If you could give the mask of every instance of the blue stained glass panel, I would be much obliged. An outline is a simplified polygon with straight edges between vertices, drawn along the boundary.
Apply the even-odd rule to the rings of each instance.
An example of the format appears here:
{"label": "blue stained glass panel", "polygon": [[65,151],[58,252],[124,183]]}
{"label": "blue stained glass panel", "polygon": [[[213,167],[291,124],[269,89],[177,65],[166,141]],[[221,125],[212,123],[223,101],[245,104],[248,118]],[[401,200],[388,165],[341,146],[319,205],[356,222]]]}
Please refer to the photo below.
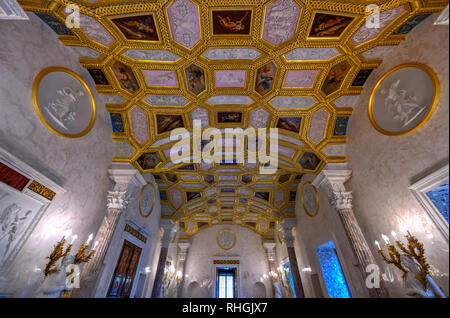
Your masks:
{"label": "blue stained glass panel", "polygon": [[426,194],[443,216],[446,220],[448,223],[449,221],[449,182],[448,182],[444,184],[443,184],[428,192]]}
{"label": "blue stained glass panel", "polygon": [[350,298],[352,297],[345,279],[337,254],[333,241],[330,241],[316,248],[325,282],[328,292],[330,298]]}
{"label": "blue stained glass panel", "polygon": [[296,298],[296,294],[294,284],[293,278],[290,266],[290,264],[291,263],[287,262],[283,266],[289,270],[289,280],[292,291],[294,295],[294,298]]}

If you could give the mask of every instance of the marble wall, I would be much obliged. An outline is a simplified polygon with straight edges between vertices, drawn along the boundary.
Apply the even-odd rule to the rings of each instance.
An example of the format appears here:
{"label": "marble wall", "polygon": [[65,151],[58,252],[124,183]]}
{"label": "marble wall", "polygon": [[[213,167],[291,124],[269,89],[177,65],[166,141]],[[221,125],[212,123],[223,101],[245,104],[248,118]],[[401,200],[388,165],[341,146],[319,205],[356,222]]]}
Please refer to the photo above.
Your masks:
{"label": "marble wall", "polygon": [[[238,297],[243,298],[245,297],[250,298],[254,296],[254,287],[255,283],[259,282],[263,274],[267,275],[269,271],[267,259],[263,245],[262,237],[255,232],[247,228],[235,225],[218,225],[203,230],[194,235],[191,239],[191,244],[186,261],[185,273],[189,276],[185,278],[182,296],[185,297],[194,296],[189,294],[194,290],[193,286],[197,284],[196,295],[203,297],[210,298],[214,297],[214,288],[215,272],[213,260],[218,259],[236,259],[240,261],[238,272],[238,287],[239,285]],[[224,228],[230,228],[236,233],[237,241],[236,245],[230,250],[226,251],[221,249],[216,243],[216,238],[219,231]],[[266,290],[267,297],[271,297],[272,293],[269,280],[263,280]]]}
{"label": "marble wall", "polygon": [[[323,277],[316,249],[319,246],[332,240],[335,244],[339,260],[352,296],[353,298],[368,297],[367,291],[364,285],[364,279],[358,267],[358,262],[354,255],[344,229],[341,221],[336,211],[330,204],[326,191],[321,188],[318,189],[319,197],[319,212],[314,218],[308,216],[304,210],[300,200],[302,186],[305,182],[314,180],[315,175],[305,175],[298,187],[297,191],[298,195],[296,205],[296,210],[297,226],[295,230],[296,238],[296,251],[300,273],[306,297],[311,298],[320,297],[322,293],[327,298],[327,289]],[[319,278],[320,284],[320,291],[314,284],[314,275]],[[312,271],[307,271],[309,267]]]}
{"label": "marble wall", "polygon": [[[110,119],[102,99],[96,92],[94,82],[86,70],[79,64],[77,56],[71,49],[63,46],[54,31],[32,13],[28,12],[29,21],[16,21],[0,20],[0,99],[0,145],[12,154],[66,189],[66,194],[57,195],[15,260],[6,276],[8,282],[3,291],[19,296],[20,292],[37,268],[43,269],[47,261],[45,257],[49,255],[55,243],[61,239],[65,231],[72,229],[73,233],[79,235],[74,247],[77,249],[82,240],[86,240],[90,233],[96,233],[105,214],[106,192],[112,188],[112,181],[108,178],[107,169],[111,164],[113,154]],[[97,117],[93,129],[84,137],[76,139],[68,139],[54,135],[42,124],[34,110],[31,100],[31,89],[33,80],[37,73],[48,66],[63,66],[76,72],[86,81],[93,91],[97,107]]]}
{"label": "marble wall", "polygon": [[[448,296],[449,288],[449,246],[421,206],[407,188],[419,179],[448,163],[449,155],[449,27],[431,25],[439,15],[433,14],[409,33],[405,41],[388,53],[383,62],[369,77],[358,100],[353,114],[349,122],[347,152],[349,167],[353,172],[353,176],[347,183],[347,187],[353,191],[353,200],[356,216],[377,260],[381,264],[381,260],[376,251],[374,240],[382,241],[381,234],[389,235],[392,241],[391,230],[400,233],[408,230],[423,242],[427,258],[432,268],[432,276]],[[382,135],[372,127],[368,115],[368,100],[371,92],[378,79],[391,68],[404,62],[418,62],[427,64],[437,73],[441,87],[440,99],[436,109],[430,120],[417,131],[404,136],[393,137]],[[404,290],[399,280],[398,269],[388,266],[396,274],[395,281],[387,284],[392,297],[404,297]]]}

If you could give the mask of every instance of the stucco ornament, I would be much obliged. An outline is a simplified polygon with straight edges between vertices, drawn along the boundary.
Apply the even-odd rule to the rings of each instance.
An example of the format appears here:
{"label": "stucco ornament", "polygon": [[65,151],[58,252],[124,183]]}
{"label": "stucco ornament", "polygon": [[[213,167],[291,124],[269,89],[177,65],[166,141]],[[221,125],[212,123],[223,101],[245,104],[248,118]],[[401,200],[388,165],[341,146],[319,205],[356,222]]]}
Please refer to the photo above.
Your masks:
{"label": "stucco ornament", "polygon": [[236,242],[236,236],[234,232],[228,229],[222,229],[218,234],[217,239],[217,243],[219,247],[225,250],[227,250],[231,249],[235,246]]}

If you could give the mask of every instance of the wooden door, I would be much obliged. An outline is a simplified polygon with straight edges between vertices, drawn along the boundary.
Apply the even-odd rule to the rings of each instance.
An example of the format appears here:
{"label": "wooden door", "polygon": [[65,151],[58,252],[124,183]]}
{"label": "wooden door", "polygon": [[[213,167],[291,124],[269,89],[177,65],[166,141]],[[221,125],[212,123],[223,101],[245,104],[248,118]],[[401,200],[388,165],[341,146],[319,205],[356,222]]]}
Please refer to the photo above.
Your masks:
{"label": "wooden door", "polygon": [[129,242],[125,240],[111,283],[109,291],[107,297],[122,298],[129,298],[133,284],[134,278],[142,249]]}

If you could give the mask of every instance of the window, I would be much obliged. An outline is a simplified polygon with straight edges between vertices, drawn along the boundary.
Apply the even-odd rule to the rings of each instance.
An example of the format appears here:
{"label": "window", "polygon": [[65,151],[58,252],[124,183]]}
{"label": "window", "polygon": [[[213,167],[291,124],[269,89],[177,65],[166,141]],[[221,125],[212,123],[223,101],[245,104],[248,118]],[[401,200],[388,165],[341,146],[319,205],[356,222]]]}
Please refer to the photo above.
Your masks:
{"label": "window", "polygon": [[287,273],[288,273],[289,277],[290,290],[292,291],[294,299],[295,297],[296,299],[296,295],[294,285],[292,273],[289,262],[285,262],[283,266],[284,268],[284,272]]}
{"label": "window", "polygon": [[436,226],[445,238],[449,241],[449,166],[447,165],[442,168],[432,173],[421,179],[409,187],[412,193],[422,206]]}
{"label": "window", "polygon": [[352,298],[342,270],[333,241],[329,241],[316,249],[328,293],[330,298]]}
{"label": "window", "polygon": [[447,222],[448,224],[449,220],[449,182],[447,182],[425,193],[428,197],[433,203]]}
{"label": "window", "polygon": [[236,268],[217,268],[217,283],[216,298],[235,298],[235,286]]}

